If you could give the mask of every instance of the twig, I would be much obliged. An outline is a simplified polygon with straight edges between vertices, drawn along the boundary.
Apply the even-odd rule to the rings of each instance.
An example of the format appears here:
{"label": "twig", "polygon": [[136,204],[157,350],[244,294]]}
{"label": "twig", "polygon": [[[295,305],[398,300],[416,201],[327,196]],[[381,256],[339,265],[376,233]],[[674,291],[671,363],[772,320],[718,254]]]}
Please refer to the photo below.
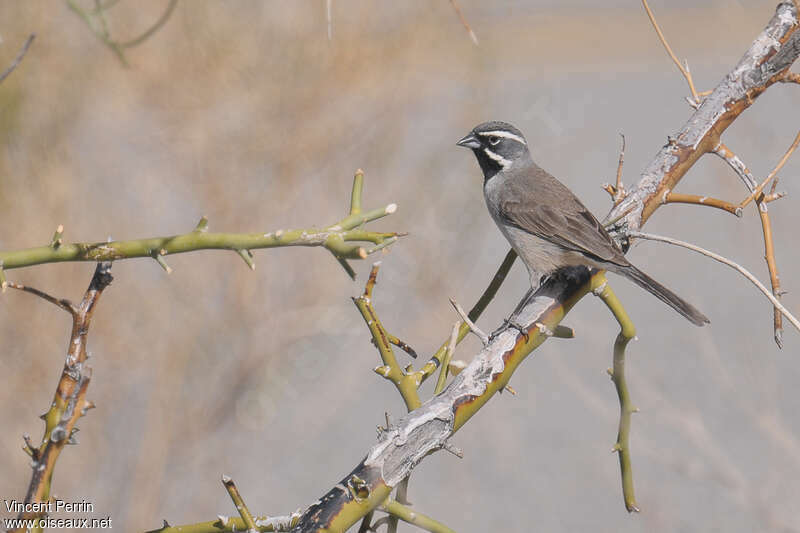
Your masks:
{"label": "twig", "polygon": [[[759,214],[761,220],[764,239],[765,253],[765,259],[767,263],[771,283],[772,293],[777,300],[780,300],[782,294],[775,256],[774,242],[773,241],[771,220],[763,202],[758,202]],[[779,348],[783,348],[783,340],[782,336],[783,332],[782,315],[778,307],[773,307],[773,337]]]}
{"label": "twig", "polygon": [[642,0],[643,5],[652,24],[661,42],[672,60],[685,78],[689,86],[694,102],[698,103],[700,102],[699,97],[694,85],[691,73],[688,67],[688,62],[683,66],[672,50],[658,24],[653,13],[650,8],[646,0]]}
{"label": "twig", "polygon": [[756,181],[749,169],[743,162],[728,146],[721,142],[712,150],[712,153],[724,160],[729,166],[740,178],[748,189],[752,191],[757,185]]}
{"label": "twig", "polygon": [[[93,404],[85,399],[86,393],[91,377],[91,368],[86,364],[87,356],[86,342],[91,321],[98,301],[103,291],[111,282],[110,263],[104,262],[98,264],[88,288],[81,302],[76,306],[64,300],[60,300],[34,289],[18,286],[14,287],[37,295],[71,313],[73,320],[72,331],[65,364],[52,402],[49,409],[43,416],[45,423],[45,430],[39,448],[34,448],[29,444],[35,458],[32,464],[33,471],[24,503],[37,503],[50,501],[52,491],[52,479],[56,463],[64,446],[70,443],[77,421]],[[19,513],[18,519],[23,520],[38,518],[43,514],[36,511]]]}
{"label": "twig", "polygon": [[59,224],[51,240],[50,247],[56,249],[62,245],[63,241],[62,237],[64,229],[63,225]]}
{"label": "twig", "polygon": [[374,515],[374,511],[370,511],[363,518],[357,533],[368,533],[374,530],[371,523]]}
{"label": "twig", "polygon": [[[388,246],[404,234],[396,232],[387,233],[366,231],[360,226],[396,212],[397,204],[389,204],[383,207],[364,212],[348,213],[342,220],[321,229],[315,228],[280,230],[264,233],[208,233],[208,220],[204,216],[192,231],[179,235],[123,241],[106,241],[90,243],[63,243],[54,247],[52,241],[43,246],[21,250],[0,251],[0,263],[5,270],[47,263],[71,261],[115,261],[125,259],[147,257],[154,259],[167,271],[171,271],[164,258],[168,255],[208,249],[215,249],[239,251],[278,247],[297,246],[324,247],[333,254],[351,276],[356,274],[346,263],[346,259],[365,259],[369,254],[362,244],[367,243]],[[356,201],[360,202],[360,188],[356,193]]]}
{"label": "twig", "polygon": [[768,175],[751,193],[751,194],[740,203],[739,207],[743,208],[754,199],[759,198],[759,202],[763,190],[766,186],[777,174],[782,168],[796,149],[800,143],[800,132],[799,130],[793,142],[784,155],[772,171]]}
{"label": "twig", "polygon": [[772,303],[775,308],[779,309],[784,316],[800,331],[800,323],[762,283],[748,271],[736,263],[724,257],[695,245],[674,239],[656,235],[632,231],[630,234],[631,237],[663,242],[686,248],[695,251],[731,267],[738,271],[755,285]]}
{"label": "twig", "polygon": [[621,139],[621,147],[619,155],[618,166],[616,177],[616,185],[604,184],[603,187],[610,195],[615,205],[625,198],[626,194],[622,180],[622,175],[626,142],[624,134],[620,133]]}
{"label": "twig", "polygon": [[247,528],[248,533],[257,533],[258,529],[255,523],[253,516],[246,505],[233,480],[229,476],[223,475],[222,477],[222,481],[244,523]]}
{"label": "twig", "polygon": [[326,0],[326,8],[327,30],[327,35],[328,41],[332,41],[332,0]]}
{"label": "twig", "polygon": [[607,369],[617,391],[620,407],[620,415],[617,439],[613,449],[619,456],[623,494],[625,505],[628,512],[639,512],[635,497],[633,482],[629,439],[630,433],[631,415],[637,411],[632,405],[625,377],[625,349],[630,340],[635,338],[635,328],[621,303],[612,290],[604,275],[593,277],[592,286],[593,293],[600,298],[612,313],[620,325],[620,331],[615,340],[613,352],[613,368]]}
{"label": "twig", "polygon": [[118,43],[119,46],[123,48],[132,48],[142,43],[160,29],[169,19],[177,4],[177,0],[170,0],[166,9],[156,22],[147,30],[137,37],[128,41],[122,43]]}
{"label": "twig", "polygon": [[685,194],[680,194],[671,192],[666,195],[663,203],[678,203],[703,205],[720,209],[740,217],[742,216],[742,207],[730,203],[716,198],[704,196]]}
{"label": "twig", "polygon": [[389,337],[373,306],[372,299],[372,294],[377,278],[380,262],[373,265],[362,295],[352,299],[367,325],[372,336],[373,343],[379,351],[383,364],[373,370],[394,384],[404,401],[409,411],[417,408],[421,403],[417,389],[421,381],[421,376],[419,372],[413,372],[410,366],[405,372],[400,366],[394,354]]}
{"label": "twig", "polygon": [[356,215],[361,213],[361,202],[364,179],[364,173],[362,169],[358,169],[355,173],[352,187],[350,209],[350,215]]}
{"label": "twig", "polygon": [[409,345],[405,342],[393,335],[394,334],[387,333],[387,337],[389,341],[392,345],[396,346],[404,351],[411,357],[415,359],[419,356],[414,349]]}
{"label": "twig", "polygon": [[59,299],[35,288],[11,282],[7,282],[7,287],[33,294],[47,301],[68,312],[74,316],[78,313],[78,309],[67,299]]}
{"label": "twig", "polygon": [[177,0],[170,0],[165,10],[153,25],[137,37],[124,42],[119,42],[111,37],[105,17],[105,12],[116,4],[116,0],[107,2],[103,4],[98,0],[96,0],[94,10],[88,11],[83,9],[73,0],[67,0],[68,7],[82,19],[87,26],[98,39],[111,49],[125,67],[129,66],[123,50],[140,45],[158,31],[169,19],[177,4]]}
{"label": "twig", "polygon": [[480,329],[476,326],[463,309],[454,299],[450,298],[449,300],[451,304],[472,333],[474,333],[481,341],[484,346],[487,346],[489,343],[489,337]]}
{"label": "twig", "polygon": [[[766,204],[785,195],[775,192],[778,178],[774,177],[769,195],[755,194],[759,186],[748,168],[734,152],[721,142],[712,152],[724,160],[742,180],[749,191],[756,204],[762,226],[765,250],[765,258],[768,267],[773,295],[779,300],[781,296],[780,281],[774,251],[771,222]],[[777,345],[781,348],[783,347],[782,332],[783,332],[782,315],[778,309],[773,308],[773,337]],[[796,146],[800,134],[771,174],[777,174]],[[771,178],[769,178],[763,182],[764,186]],[[743,201],[742,205],[747,205]]]}
{"label": "twig", "polygon": [[449,364],[455,349],[461,322],[456,322],[453,326],[448,346],[442,361],[440,371],[434,391],[434,395],[439,394],[445,387],[447,377]]}
{"label": "twig", "polygon": [[[516,252],[511,248],[507,253],[502,263],[498,268],[491,281],[479,299],[469,312],[468,316],[472,321],[476,321],[481,315],[496,294],[502,284],[505,280],[517,256]],[[443,357],[449,344],[449,339],[444,341],[440,347],[431,358],[420,370],[423,382],[440,366]],[[457,343],[460,343],[470,331],[466,323],[462,323],[460,327]]]}
{"label": "twig", "polygon": [[455,531],[434,519],[428,516],[413,510],[402,504],[393,500],[388,500],[380,506],[380,509],[390,514],[390,516],[394,517],[416,526],[421,529],[434,533],[455,533]]}
{"label": "twig", "polygon": [[468,32],[471,39],[476,46],[478,46],[478,39],[475,33],[464,16],[457,1],[458,0],[449,0],[456,13],[461,23]]}
{"label": "twig", "polygon": [[26,40],[18,54],[14,60],[0,75],[0,83],[1,83],[13,72],[23,59],[29,48],[36,36],[35,34],[31,34]]}

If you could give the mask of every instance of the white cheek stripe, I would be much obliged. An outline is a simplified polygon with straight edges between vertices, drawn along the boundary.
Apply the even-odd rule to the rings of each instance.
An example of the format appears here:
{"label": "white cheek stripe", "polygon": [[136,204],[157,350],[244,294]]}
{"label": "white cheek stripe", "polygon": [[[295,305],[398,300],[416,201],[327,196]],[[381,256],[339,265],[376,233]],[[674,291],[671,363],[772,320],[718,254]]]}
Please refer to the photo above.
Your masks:
{"label": "white cheek stripe", "polygon": [[508,160],[486,148],[483,149],[483,150],[489,158],[493,160],[499,164],[505,171],[512,166],[512,161]]}
{"label": "white cheek stripe", "polygon": [[489,137],[490,136],[500,137],[514,140],[524,145],[527,145],[526,141],[521,137],[507,131],[500,130],[496,131],[478,132],[478,135]]}

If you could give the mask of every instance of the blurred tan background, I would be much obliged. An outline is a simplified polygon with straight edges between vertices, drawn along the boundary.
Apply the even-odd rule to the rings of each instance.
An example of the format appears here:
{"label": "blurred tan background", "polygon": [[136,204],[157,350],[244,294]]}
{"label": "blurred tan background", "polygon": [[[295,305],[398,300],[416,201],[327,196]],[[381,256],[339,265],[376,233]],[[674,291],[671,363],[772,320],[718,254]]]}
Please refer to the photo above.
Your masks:
{"label": "blurred tan background", "polygon": [[[481,43],[473,45],[448,2],[332,2],[332,39],[328,41],[325,2],[197,1],[179,3],[169,22],[144,44],[127,52],[127,70],[63,2],[0,2],[0,66],[10,63],[29,32],[39,35],[22,64],[0,87],[0,249],[43,245],[61,223],[67,240],[127,239],[186,232],[205,214],[213,231],[262,231],[333,223],[345,213],[354,169],[366,171],[365,208],[398,202],[399,212],[372,227],[411,232],[385,255],[374,302],[386,326],[427,358],[457,320],[446,298],[471,306],[508,250],[483,204],[480,173],[473,155],[453,144],[475,124],[488,119],[509,120],[524,131],[539,163],[566,182],[600,218],[611,204],[599,185],[614,178],[621,131],[628,137],[624,182],[634,182],[639,171],[689,115],[686,85],[662,49],[638,0],[460,2]],[[135,531],[235,514],[219,475],[233,476],[254,513],[284,514],[314,501],[353,467],[372,443],[385,410],[402,415],[400,396],[371,370],[379,360],[350,297],[361,291],[370,261],[354,264],[360,279],[353,284],[327,252],[315,248],[257,251],[254,274],[233,253],[203,252],[172,257],[170,277],[150,259],[118,262],[89,334],[94,373],[88,396],[99,406],[80,422],[79,446],[66,448],[57,466],[53,492],[62,499],[93,501],[97,516],[112,515],[115,530]],[[637,406],[632,439],[635,483],[642,514],[629,517],[622,502],[617,458],[609,452],[616,436],[618,403],[606,373],[617,326],[599,302],[587,297],[566,319],[578,338],[548,341],[511,380],[519,395],[495,397],[454,439],[466,458],[436,453],[413,472],[410,500],[458,531],[800,531],[796,506],[800,493],[800,335],[787,328],[782,352],[772,341],[771,310],[765,298],[734,271],[685,251],[645,242],[628,254],[637,265],[694,303],[712,319],[711,327],[694,328],[660,302],[619,278],[611,280],[638,325],[639,341],[629,347],[629,386]],[[21,447],[24,431],[41,438],[39,415],[49,404],[63,362],[69,331],[68,314],[30,296],[9,291],[0,298],[0,428],[0,499],[23,498],[31,470]],[[688,59],[699,89],[711,88],[727,73],[772,15],[777,1],[708,0],[701,2],[653,0],[652,6],[679,57]],[[760,226],[752,208],[741,218],[689,205],[661,209],[646,229],[697,243],[737,260],[767,282]],[[775,86],[738,120],[724,137],[759,177],[770,171],[796,134],[800,96],[797,86]],[[781,173],[789,198],[770,206],[786,305],[800,312],[800,253],[797,246],[800,157],[795,156]],[[95,265],[60,264],[10,271],[9,278],[67,297],[80,298]],[[721,162],[707,157],[690,172],[679,191],[739,200],[744,186]],[[110,32],[121,40],[136,36],[158,18],[167,1],[122,1],[109,13]],[[514,307],[527,285],[519,264],[479,324],[489,331]],[[479,344],[471,338],[457,350],[457,358],[471,359]]]}

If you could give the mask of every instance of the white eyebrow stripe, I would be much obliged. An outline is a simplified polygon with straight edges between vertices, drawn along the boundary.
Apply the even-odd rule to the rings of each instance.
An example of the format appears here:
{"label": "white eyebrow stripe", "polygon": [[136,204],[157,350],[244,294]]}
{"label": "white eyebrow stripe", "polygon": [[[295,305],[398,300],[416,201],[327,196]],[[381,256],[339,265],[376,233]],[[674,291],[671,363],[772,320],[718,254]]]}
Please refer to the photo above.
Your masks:
{"label": "white eyebrow stripe", "polygon": [[478,132],[477,131],[478,135],[489,137],[487,136],[493,136],[511,139],[516,141],[524,145],[527,145],[526,141],[521,137],[510,132],[501,130],[496,130],[498,131]]}
{"label": "white eyebrow stripe", "polygon": [[511,167],[512,161],[509,160],[493,152],[487,148],[484,148],[483,150],[489,158],[493,160],[499,164],[505,170]]}

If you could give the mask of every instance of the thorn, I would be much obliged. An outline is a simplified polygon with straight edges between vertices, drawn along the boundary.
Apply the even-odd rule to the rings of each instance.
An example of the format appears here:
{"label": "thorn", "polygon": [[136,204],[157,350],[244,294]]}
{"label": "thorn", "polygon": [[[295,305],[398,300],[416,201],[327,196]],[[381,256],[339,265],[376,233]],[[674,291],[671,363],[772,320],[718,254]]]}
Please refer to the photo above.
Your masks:
{"label": "thorn", "polygon": [[385,415],[386,427],[387,430],[391,428],[393,426],[393,422],[390,413],[387,411],[385,411]]}
{"label": "thorn", "polygon": [[373,371],[380,375],[381,375],[387,379],[391,371],[390,367],[385,365],[381,365],[374,368]]}
{"label": "thorn", "polygon": [[153,254],[153,257],[156,261],[164,270],[167,274],[171,274],[172,270],[172,268],[168,266],[166,262],[163,258],[162,254],[158,253],[160,254]]}
{"label": "thorn", "polygon": [[385,211],[386,214],[392,214],[396,212],[398,207],[396,203],[393,203],[386,206]]}
{"label": "thorn", "polygon": [[570,327],[559,324],[560,325],[556,325],[553,331],[553,337],[558,338],[574,338],[575,336],[574,330]]}
{"label": "thorn", "polygon": [[600,297],[603,293],[603,292],[606,288],[607,284],[607,280],[600,285],[592,290],[592,293],[596,296]]}
{"label": "thorn", "polygon": [[96,406],[92,401],[86,400],[81,410],[81,416],[85,416],[88,410],[95,408]]}
{"label": "thorn", "polygon": [[356,273],[353,269],[349,264],[346,259],[340,257],[336,257],[336,258],[340,265],[344,268],[346,272],[352,280],[356,280]]}
{"label": "thorn", "polygon": [[223,527],[227,527],[229,519],[229,517],[222,515],[217,515],[217,517]]}
{"label": "thorn", "polygon": [[232,479],[232,478],[224,474],[221,477],[223,484],[227,485],[231,483]]}
{"label": "thorn", "polygon": [[3,262],[4,261],[0,260],[0,290],[4,293],[8,287],[8,283],[5,276],[3,268]]}
{"label": "thorn", "polygon": [[618,453],[622,451],[622,448],[620,444],[619,443],[615,443],[615,444],[612,448],[611,453]]}
{"label": "thorn", "polygon": [[639,413],[640,411],[641,410],[637,407],[634,407],[631,411],[631,413]]}
{"label": "thorn", "polygon": [[510,393],[515,396],[517,395],[517,393],[510,385],[506,385],[504,389],[508,391]]}
{"label": "thorn", "polygon": [[208,219],[206,216],[202,216],[195,227],[194,231],[199,232],[207,232],[208,228]]}
{"label": "thorn", "polygon": [[255,264],[253,260],[253,256],[252,252],[248,249],[240,249],[236,250],[238,254],[245,262],[251,270],[255,270]]}
{"label": "thorn", "polygon": [[163,519],[163,522],[162,529],[165,529],[171,527],[167,520],[165,519]]}
{"label": "thorn", "polygon": [[376,252],[386,248],[398,240],[398,236],[393,236],[385,240],[367,251],[367,254],[370,255]]}
{"label": "thorn", "polygon": [[21,448],[33,459],[38,461],[39,451],[32,443],[31,438],[29,434],[25,433],[23,436],[24,444]]}
{"label": "thorn", "polygon": [[613,379],[614,376],[613,369],[610,367],[606,369],[607,374]]}
{"label": "thorn", "polygon": [[50,247],[55,250],[59,248],[62,243],[62,236],[64,229],[63,225],[59,224],[52,238],[50,243]]}
{"label": "thorn", "polygon": [[456,447],[448,442],[443,443],[443,448],[447,451],[451,453],[459,458],[463,458],[464,457],[464,453],[463,452],[460,448]]}

